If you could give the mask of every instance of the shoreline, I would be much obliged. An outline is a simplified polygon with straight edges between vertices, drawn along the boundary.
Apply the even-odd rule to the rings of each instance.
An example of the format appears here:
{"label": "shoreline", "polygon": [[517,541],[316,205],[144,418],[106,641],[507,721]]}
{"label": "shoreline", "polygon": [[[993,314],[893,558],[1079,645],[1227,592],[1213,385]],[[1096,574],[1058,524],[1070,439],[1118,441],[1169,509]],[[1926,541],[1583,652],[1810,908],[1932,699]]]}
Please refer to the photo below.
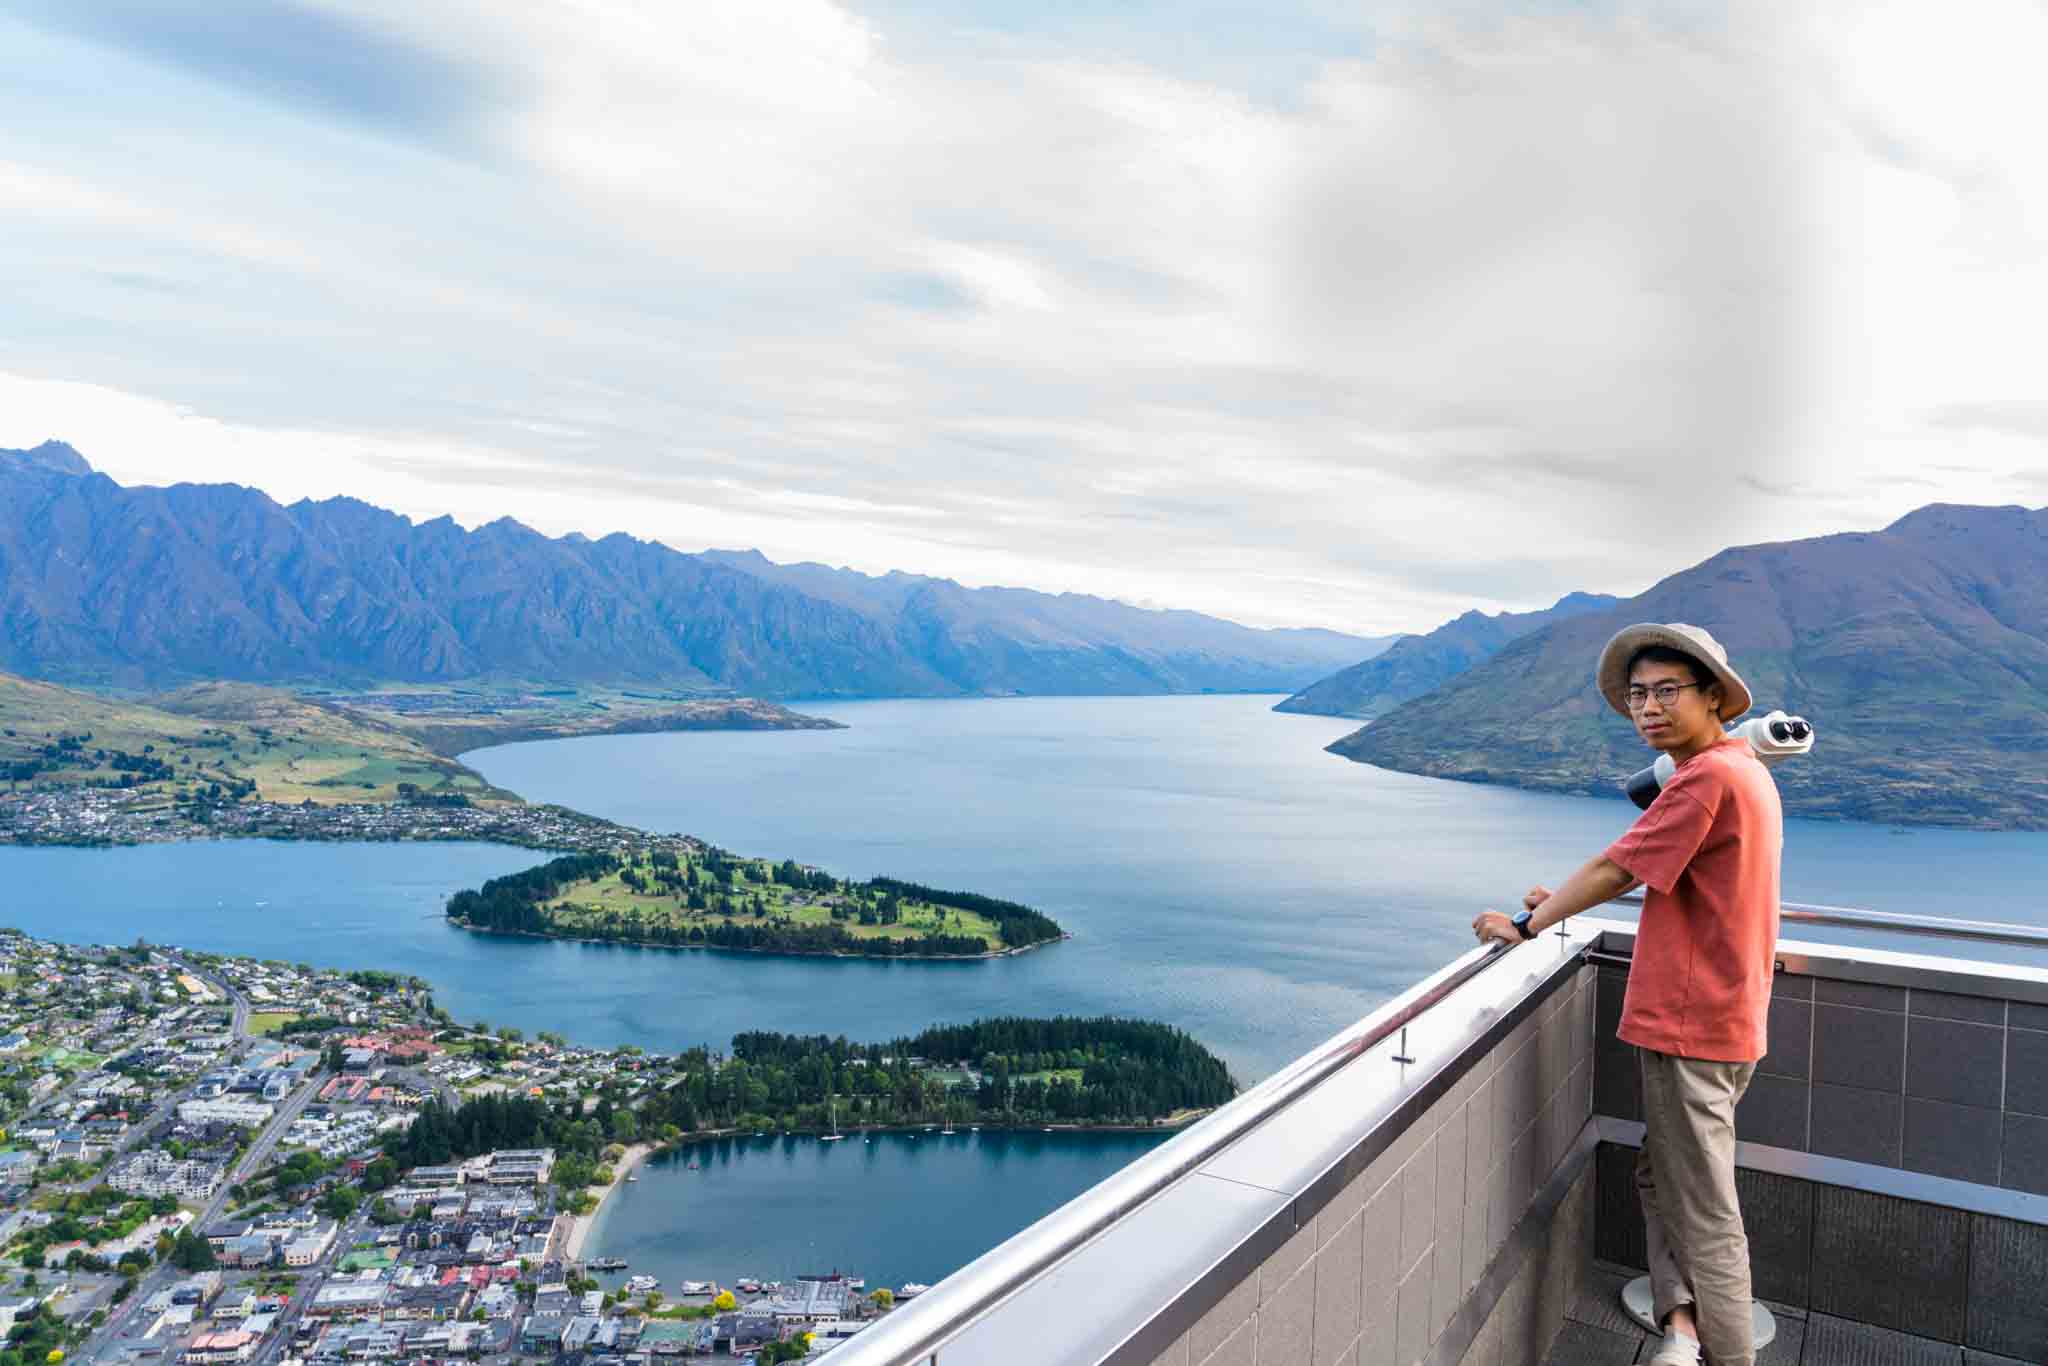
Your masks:
{"label": "shoreline", "polygon": [[508,930],[480,926],[459,918],[443,916],[449,925],[470,933],[491,936],[528,938],[556,942],[619,946],[655,950],[770,955],[777,956],[899,962],[980,962],[1020,955],[1073,938],[1073,932],[1064,930],[1056,938],[974,954],[894,954],[864,953],[836,950],[807,950],[783,948],[751,948],[703,943],[669,943],[647,940],[602,938],[521,930]]}
{"label": "shoreline", "polygon": [[657,1146],[652,1144],[637,1143],[628,1147],[613,1168],[613,1180],[598,1193],[596,1206],[588,1214],[574,1216],[570,1230],[564,1241],[563,1259],[572,1262],[582,1260],[584,1244],[611,1196]]}
{"label": "shoreline", "polygon": [[[665,1152],[677,1152],[697,1144],[755,1136],[817,1138],[823,1130],[787,1130],[765,1135],[753,1130],[721,1129],[686,1134],[667,1144],[639,1142],[629,1146],[613,1168],[613,1180],[599,1191],[596,1205],[589,1214],[573,1216],[560,1253],[565,1262],[585,1261],[585,1245],[611,1197],[649,1156]],[[1213,1111],[1208,1109],[1178,1115],[1174,1121],[1150,1125],[1126,1123],[1085,1125],[1068,1123],[1050,1126],[1021,1124],[979,1124],[955,1132],[1088,1134],[1109,1133],[1178,1133]],[[938,1131],[924,1124],[862,1126],[843,1131],[849,1137]]]}

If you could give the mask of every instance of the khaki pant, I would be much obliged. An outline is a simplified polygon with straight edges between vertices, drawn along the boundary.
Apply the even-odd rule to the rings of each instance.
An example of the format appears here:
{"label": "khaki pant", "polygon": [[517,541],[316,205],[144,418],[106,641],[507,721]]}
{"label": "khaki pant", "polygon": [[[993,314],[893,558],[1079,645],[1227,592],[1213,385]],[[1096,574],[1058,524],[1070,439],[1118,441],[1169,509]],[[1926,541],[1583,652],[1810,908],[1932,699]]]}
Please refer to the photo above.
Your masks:
{"label": "khaki pant", "polygon": [[1662,1326],[1673,1309],[1690,1304],[1698,1323],[1700,1342],[1712,1366],[1754,1366],[1748,1246],[1735,1186],[1735,1108],[1754,1074],[1755,1064],[1695,1060],[1638,1049],[1646,1124],[1646,1138],[1634,1171],[1646,1222],[1648,1263],[1657,1322]]}

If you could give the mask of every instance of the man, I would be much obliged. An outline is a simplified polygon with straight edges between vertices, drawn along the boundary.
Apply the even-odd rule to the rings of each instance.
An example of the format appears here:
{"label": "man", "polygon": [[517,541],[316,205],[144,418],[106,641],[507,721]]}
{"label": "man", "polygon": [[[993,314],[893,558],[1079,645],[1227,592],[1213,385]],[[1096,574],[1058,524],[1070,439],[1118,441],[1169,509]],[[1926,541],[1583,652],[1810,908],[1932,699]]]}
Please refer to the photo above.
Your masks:
{"label": "man", "polygon": [[1723,724],[1750,709],[1751,695],[1716,640],[1700,627],[1674,623],[1630,625],[1610,640],[1601,655],[1596,681],[1609,704],[1632,720],[1645,742],[1674,759],[1677,771],[1629,831],[1554,891],[1534,887],[1514,917],[1484,911],[1472,924],[1477,937],[1516,943],[1636,886],[1648,885],[1618,1035],[1638,1049],[1647,1132],[1635,1175],[1645,1215],[1655,1319],[1664,1335],[1651,1366],[1695,1366],[1703,1346],[1713,1366],[1754,1366],[1748,1250],[1734,1183],[1735,1110],[1766,1047],[1766,1024],[1778,926],[1782,816],[1776,787],[1745,741],[1727,736]]}

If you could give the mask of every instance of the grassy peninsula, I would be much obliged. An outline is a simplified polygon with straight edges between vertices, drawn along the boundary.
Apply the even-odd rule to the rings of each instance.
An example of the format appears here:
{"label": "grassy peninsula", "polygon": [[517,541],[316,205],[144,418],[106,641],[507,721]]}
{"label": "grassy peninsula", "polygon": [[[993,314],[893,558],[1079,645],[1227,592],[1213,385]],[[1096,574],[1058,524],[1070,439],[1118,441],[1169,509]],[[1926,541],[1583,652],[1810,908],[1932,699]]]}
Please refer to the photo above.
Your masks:
{"label": "grassy peninsula", "polygon": [[894,957],[980,957],[1018,951],[1065,937],[1057,922],[1026,906],[974,894],[946,891],[887,878],[855,882],[795,863],[743,858],[700,842],[678,839],[656,848],[568,855],[452,896],[445,912],[451,922],[478,931],[676,947],[708,947],[776,952]]}
{"label": "grassy peninsula", "polygon": [[469,749],[517,740],[710,729],[833,729],[838,725],[753,699],[506,684],[320,695],[218,680],[144,698],[90,692],[0,673],[0,843],[106,846],[213,837],[340,840],[482,839],[556,850],[616,846],[640,838],[638,833],[556,808],[534,806],[491,784],[457,757]]}

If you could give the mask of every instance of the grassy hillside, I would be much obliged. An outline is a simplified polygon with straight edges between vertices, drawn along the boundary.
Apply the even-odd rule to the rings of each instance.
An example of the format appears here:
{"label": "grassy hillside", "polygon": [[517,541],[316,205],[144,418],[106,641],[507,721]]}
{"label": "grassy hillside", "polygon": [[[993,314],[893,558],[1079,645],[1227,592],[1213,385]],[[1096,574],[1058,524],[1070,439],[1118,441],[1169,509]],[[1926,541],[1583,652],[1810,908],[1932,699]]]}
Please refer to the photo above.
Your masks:
{"label": "grassy hillside", "polygon": [[799,730],[843,728],[837,723],[797,713],[779,705],[749,698],[698,698],[674,691],[482,681],[457,685],[406,685],[361,692],[305,690],[305,696],[417,739],[435,753],[452,758],[475,749],[532,740],[595,735],[720,730]]}
{"label": "grassy hillside", "polygon": [[244,684],[205,684],[147,702],[112,699],[0,673],[0,770],[10,791],[49,785],[96,785],[131,790],[140,805],[217,792],[223,798],[250,796],[269,801],[331,803],[395,800],[403,783],[429,796],[459,795],[473,801],[517,801],[459,763],[435,753],[419,740],[387,724],[278,691]]}
{"label": "grassy hillside", "polygon": [[1052,919],[1016,903],[880,878],[857,883],[794,863],[741,858],[694,841],[677,840],[655,848],[622,855],[600,852],[566,855],[536,868],[500,877],[449,899],[448,919],[475,930],[673,946],[881,956],[972,956],[1024,948],[1064,937]]}
{"label": "grassy hillside", "polygon": [[[930,933],[979,937],[989,951],[1003,948],[995,921],[973,911],[943,907],[919,900],[901,899],[886,923],[881,919],[883,898],[861,889],[812,889],[776,882],[773,866],[764,861],[740,861],[731,865],[732,882],[726,886],[706,874],[700,861],[682,858],[671,882],[656,881],[659,871],[648,860],[565,888],[552,909],[556,929],[566,935],[604,931],[609,938],[652,939],[654,930],[773,920],[796,926],[841,926],[856,939],[913,939]],[[694,908],[689,884],[693,873],[700,884]]]}
{"label": "grassy hillside", "polygon": [[1606,796],[1650,757],[1630,726],[1599,699],[1592,677],[1599,650],[1614,630],[1635,621],[1692,621],[1723,641],[1763,710],[1780,706],[1812,719],[1819,736],[1813,755],[1775,769],[1789,815],[2010,829],[2048,829],[2048,510],[1933,505],[1884,530],[1730,549],[1607,611],[1575,617],[1522,637],[1485,661],[1328,747],[1345,758],[1432,776]]}

